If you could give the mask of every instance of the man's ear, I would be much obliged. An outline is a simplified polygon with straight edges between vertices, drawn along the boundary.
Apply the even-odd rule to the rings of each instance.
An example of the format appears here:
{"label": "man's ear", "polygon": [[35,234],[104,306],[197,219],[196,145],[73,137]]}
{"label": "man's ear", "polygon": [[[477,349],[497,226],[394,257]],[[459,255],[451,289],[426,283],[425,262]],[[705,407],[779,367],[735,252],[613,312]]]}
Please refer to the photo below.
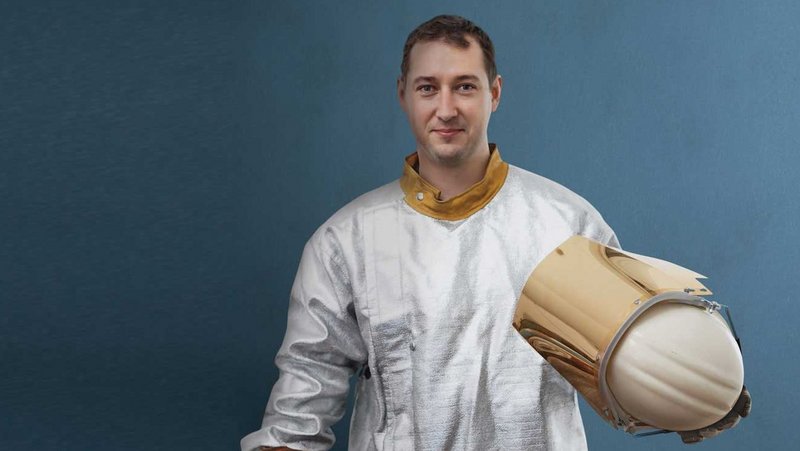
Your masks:
{"label": "man's ear", "polygon": [[498,74],[491,86],[492,108],[492,113],[498,108],[501,96],[502,86],[502,77]]}
{"label": "man's ear", "polygon": [[402,109],[406,112],[406,103],[404,98],[405,90],[405,80],[401,75],[397,80],[397,94],[398,100]]}

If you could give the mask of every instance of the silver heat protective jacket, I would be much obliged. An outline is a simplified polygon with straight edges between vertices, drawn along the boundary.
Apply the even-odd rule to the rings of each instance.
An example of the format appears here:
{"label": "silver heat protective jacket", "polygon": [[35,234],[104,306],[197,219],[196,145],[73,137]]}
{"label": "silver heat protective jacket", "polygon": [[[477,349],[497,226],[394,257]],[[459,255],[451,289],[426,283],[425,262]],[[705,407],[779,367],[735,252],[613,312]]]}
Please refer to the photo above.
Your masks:
{"label": "silver heat protective jacket", "polygon": [[561,242],[575,234],[618,247],[614,233],[587,201],[553,181],[510,165],[506,177],[496,194],[484,207],[462,220],[446,221],[425,215],[412,208],[398,180],[353,200],[322,225],[306,244],[291,294],[286,335],[275,361],[281,374],[271,393],[261,429],[242,438],[241,448],[248,451],[264,446],[286,446],[302,450],[328,450],[334,442],[331,426],[344,415],[350,377],[358,371],[356,402],[350,426],[349,450],[581,450],[587,447],[574,389],[524,341],[511,325],[520,290],[536,265]]}

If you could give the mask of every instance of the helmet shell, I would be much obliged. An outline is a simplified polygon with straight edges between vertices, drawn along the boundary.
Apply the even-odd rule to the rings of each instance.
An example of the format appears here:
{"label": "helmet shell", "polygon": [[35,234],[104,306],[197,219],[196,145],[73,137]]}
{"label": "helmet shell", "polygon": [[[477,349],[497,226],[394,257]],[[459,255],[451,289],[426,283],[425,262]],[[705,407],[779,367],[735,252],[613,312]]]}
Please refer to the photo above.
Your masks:
{"label": "helmet shell", "polygon": [[719,313],[685,303],[661,302],[643,312],[628,329],[609,357],[606,379],[610,391],[621,408],[634,418],[655,427],[673,431],[695,430],[708,426],[722,419],[732,408],[739,396],[743,385],[744,373],[741,352],[728,326]]}

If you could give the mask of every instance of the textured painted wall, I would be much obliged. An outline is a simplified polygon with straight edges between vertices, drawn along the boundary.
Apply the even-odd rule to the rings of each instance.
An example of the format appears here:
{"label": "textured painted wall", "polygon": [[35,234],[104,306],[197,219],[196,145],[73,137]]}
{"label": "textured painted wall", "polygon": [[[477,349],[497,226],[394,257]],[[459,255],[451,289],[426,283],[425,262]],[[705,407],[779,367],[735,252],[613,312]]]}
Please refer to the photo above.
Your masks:
{"label": "textured painted wall", "polygon": [[[401,160],[415,145],[393,94],[403,41],[413,26],[438,13],[457,13],[473,19],[493,37],[505,85],[501,105],[490,126],[490,140],[498,143],[507,161],[556,180],[587,198],[602,212],[628,250],[667,259],[707,274],[716,299],[731,306],[744,346],[746,381],[754,397],[754,413],[735,430],[696,447],[711,450],[787,449],[800,440],[798,429],[789,423],[800,400],[796,387],[799,307],[791,295],[800,291],[796,268],[800,262],[800,199],[795,172],[800,164],[800,4],[792,1],[463,2],[284,2],[87,2],[5,2],[0,8],[0,387],[0,448],[79,450],[237,449],[240,437],[258,428],[269,390],[278,374],[271,362],[283,336],[288,293],[304,242],[321,222],[349,199],[400,176]],[[636,439],[605,425],[586,407],[584,417],[591,450],[666,450],[681,447],[675,435]],[[337,425],[338,449],[345,449],[347,420]]]}

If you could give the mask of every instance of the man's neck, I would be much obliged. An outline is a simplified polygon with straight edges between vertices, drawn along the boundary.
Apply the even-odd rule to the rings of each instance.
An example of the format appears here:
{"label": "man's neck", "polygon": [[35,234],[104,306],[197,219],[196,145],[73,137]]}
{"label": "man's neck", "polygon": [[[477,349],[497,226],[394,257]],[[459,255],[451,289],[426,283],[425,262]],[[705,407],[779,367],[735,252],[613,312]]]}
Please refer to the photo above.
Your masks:
{"label": "man's neck", "polygon": [[420,157],[418,171],[421,177],[441,191],[440,200],[446,201],[464,192],[484,177],[490,156],[489,144],[482,146],[480,151],[476,152],[467,159],[456,166],[441,165]]}

